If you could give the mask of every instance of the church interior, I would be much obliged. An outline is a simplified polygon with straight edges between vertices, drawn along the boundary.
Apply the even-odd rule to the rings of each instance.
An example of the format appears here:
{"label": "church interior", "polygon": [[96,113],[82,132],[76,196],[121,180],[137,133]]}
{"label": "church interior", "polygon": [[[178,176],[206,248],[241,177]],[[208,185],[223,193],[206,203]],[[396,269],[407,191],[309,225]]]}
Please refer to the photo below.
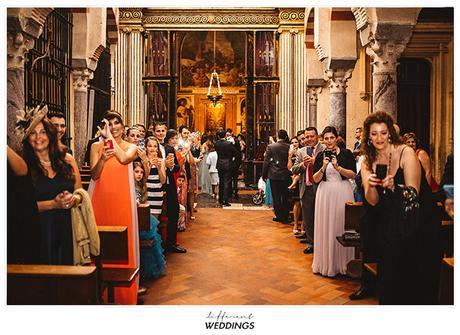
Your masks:
{"label": "church interior", "polygon": [[[140,124],[148,131],[155,131],[155,123],[164,122],[170,130],[185,126],[192,133],[215,136],[219,129],[232,129],[234,136],[242,134],[246,145],[238,182],[241,197],[254,195],[263,169],[264,153],[271,137],[283,128],[291,138],[306,127],[315,127],[320,134],[326,126],[334,126],[347,148],[353,146],[356,131],[373,112],[385,112],[392,116],[402,133],[414,132],[431,159],[431,174],[438,182],[442,178],[446,161],[454,148],[454,10],[450,7],[389,8],[359,7],[339,8],[317,7],[291,8],[28,8],[7,8],[7,124],[8,146],[20,152],[21,143],[14,135],[19,111],[45,104],[50,112],[64,114],[67,125],[63,140],[71,151],[82,176],[83,187],[90,184],[88,162],[85,158],[88,141],[99,136],[98,128],[105,111],[117,111],[128,128]],[[380,303],[375,295],[354,301],[348,297],[360,286],[361,265],[349,265],[351,274],[328,278],[312,273],[313,256],[302,254],[303,247],[292,235],[292,228],[271,221],[271,210],[251,210],[247,204],[235,205],[229,209],[197,206],[196,218],[185,232],[178,233],[178,240],[189,249],[187,254],[166,254],[167,275],[145,284],[147,292],[137,303],[159,305],[374,305]],[[100,302],[99,298],[82,302],[60,288],[68,285],[82,296],[84,288],[98,275],[85,268],[78,273],[85,285],[63,284],[63,272],[52,295],[31,294],[22,284],[41,286],[46,280],[38,274],[50,269],[23,269],[24,262],[8,260],[8,304],[80,304]],[[453,256],[452,252],[442,266],[440,304],[453,304]],[[109,301],[113,302],[113,288],[123,284],[113,279],[104,281]],[[8,224],[8,245],[14,244],[13,233]],[[101,243],[107,243],[113,234],[101,235]],[[452,219],[443,222],[453,235]],[[289,277],[288,282],[278,280],[280,275]],[[376,269],[369,265],[367,270],[375,275]],[[354,250],[358,260],[360,252],[358,245]],[[111,250],[110,244],[103,244],[104,250]]]}

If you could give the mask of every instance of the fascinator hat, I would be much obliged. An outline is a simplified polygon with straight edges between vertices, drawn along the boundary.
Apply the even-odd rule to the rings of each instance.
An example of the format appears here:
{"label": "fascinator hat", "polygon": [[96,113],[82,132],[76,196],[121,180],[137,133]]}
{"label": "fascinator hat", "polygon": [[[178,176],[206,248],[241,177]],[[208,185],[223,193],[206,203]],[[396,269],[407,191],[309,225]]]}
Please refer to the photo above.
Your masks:
{"label": "fascinator hat", "polygon": [[48,112],[48,105],[42,106],[38,105],[38,106],[30,108],[26,108],[26,111],[22,110],[18,111],[17,120],[16,122],[15,133],[21,142],[29,136],[32,131],[37,125],[39,123],[45,118]]}

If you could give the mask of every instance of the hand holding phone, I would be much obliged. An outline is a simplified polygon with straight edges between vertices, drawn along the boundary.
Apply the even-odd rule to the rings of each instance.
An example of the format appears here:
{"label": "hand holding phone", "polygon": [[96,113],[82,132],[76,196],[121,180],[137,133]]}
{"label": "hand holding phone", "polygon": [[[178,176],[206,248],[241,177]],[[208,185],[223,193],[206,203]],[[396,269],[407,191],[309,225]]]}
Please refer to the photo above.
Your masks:
{"label": "hand holding phone", "polygon": [[377,178],[383,181],[387,175],[388,166],[385,164],[377,164],[376,167],[376,174]]}
{"label": "hand holding phone", "polygon": [[113,148],[113,140],[111,139],[104,139],[104,149],[107,150],[112,150]]}

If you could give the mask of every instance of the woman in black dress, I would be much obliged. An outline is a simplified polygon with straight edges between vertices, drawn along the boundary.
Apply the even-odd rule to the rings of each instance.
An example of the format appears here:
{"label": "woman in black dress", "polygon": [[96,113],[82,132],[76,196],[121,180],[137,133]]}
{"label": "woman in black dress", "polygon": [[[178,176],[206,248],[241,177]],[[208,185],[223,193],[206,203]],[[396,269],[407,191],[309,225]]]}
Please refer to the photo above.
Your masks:
{"label": "woman in black dress", "polygon": [[402,144],[394,128],[392,117],[382,111],[368,116],[364,123],[362,146],[365,156],[361,171],[366,205],[368,210],[363,220],[366,225],[378,225],[379,237],[378,266],[378,293],[381,304],[437,304],[441,256],[439,222],[435,216],[436,208],[429,186],[425,178],[423,169],[413,149]]}
{"label": "woman in black dress", "polygon": [[78,201],[72,194],[75,188],[81,188],[81,180],[78,168],[74,158],[59,146],[56,128],[42,115],[38,115],[25,132],[23,143],[24,158],[28,165],[30,174],[35,188],[35,195],[39,213],[40,237],[40,263],[58,265],[73,265],[73,252],[72,231],[70,210]]}

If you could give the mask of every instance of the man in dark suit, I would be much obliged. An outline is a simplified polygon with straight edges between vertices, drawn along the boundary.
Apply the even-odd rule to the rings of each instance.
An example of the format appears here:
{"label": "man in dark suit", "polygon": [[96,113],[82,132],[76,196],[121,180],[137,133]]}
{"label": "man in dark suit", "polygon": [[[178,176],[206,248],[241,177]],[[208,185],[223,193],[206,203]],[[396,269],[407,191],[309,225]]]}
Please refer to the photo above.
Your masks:
{"label": "man in dark suit", "polygon": [[302,224],[302,230],[306,234],[298,236],[305,238],[304,242],[309,244],[304,251],[305,254],[309,254],[313,252],[314,232],[314,223],[315,197],[317,185],[313,181],[313,165],[315,158],[315,156],[325,149],[325,146],[319,142],[318,133],[316,127],[308,127],[305,131],[305,146],[298,150],[295,164],[291,168],[292,173],[300,175],[300,182],[299,180],[300,190],[299,194],[301,201],[302,215],[303,219]]}
{"label": "man in dark suit", "polygon": [[165,160],[166,170],[166,181],[163,187],[166,194],[164,201],[166,201],[166,215],[168,219],[167,228],[167,235],[165,243],[165,247],[166,251],[178,253],[185,253],[187,249],[181,248],[177,242],[177,227],[179,216],[179,205],[177,193],[177,188],[173,173],[179,171],[180,168],[176,157],[174,148],[164,143],[164,141],[167,136],[171,137],[178,134],[174,130],[166,131],[167,129],[166,125],[162,123],[157,123],[154,127],[154,133],[160,144],[160,149],[162,156]]}
{"label": "man in dark suit", "polygon": [[262,177],[265,181],[268,177],[270,180],[270,185],[272,193],[274,210],[276,217],[272,220],[286,224],[289,224],[288,215],[289,217],[289,204],[288,200],[289,196],[289,192],[288,187],[291,182],[291,173],[287,167],[289,147],[288,139],[288,135],[286,131],[281,128],[278,132],[278,141],[268,146],[265,154],[263,166]]}
{"label": "man in dark suit", "polygon": [[359,151],[359,150],[361,146],[362,128],[363,127],[357,127],[355,131],[355,137],[357,140],[354,145],[353,151]]}
{"label": "man in dark suit", "polygon": [[230,206],[228,201],[231,196],[232,192],[232,186],[231,184],[235,158],[238,154],[236,149],[234,145],[229,141],[225,139],[226,134],[225,130],[222,129],[217,132],[218,140],[215,144],[215,149],[217,153],[218,157],[216,167],[218,171],[219,181],[219,203],[225,206]]}
{"label": "man in dark suit", "polygon": [[227,141],[231,142],[235,147],[237,152],[233,166],[232,177],[232,188],[231,193],[235,199],[238,199],[238,179],[239,169],[241,165],[242,162],[241,149],[240,143],[238,139],[234,137],[233,132],[231,128],[226,129],[226,137]]}

